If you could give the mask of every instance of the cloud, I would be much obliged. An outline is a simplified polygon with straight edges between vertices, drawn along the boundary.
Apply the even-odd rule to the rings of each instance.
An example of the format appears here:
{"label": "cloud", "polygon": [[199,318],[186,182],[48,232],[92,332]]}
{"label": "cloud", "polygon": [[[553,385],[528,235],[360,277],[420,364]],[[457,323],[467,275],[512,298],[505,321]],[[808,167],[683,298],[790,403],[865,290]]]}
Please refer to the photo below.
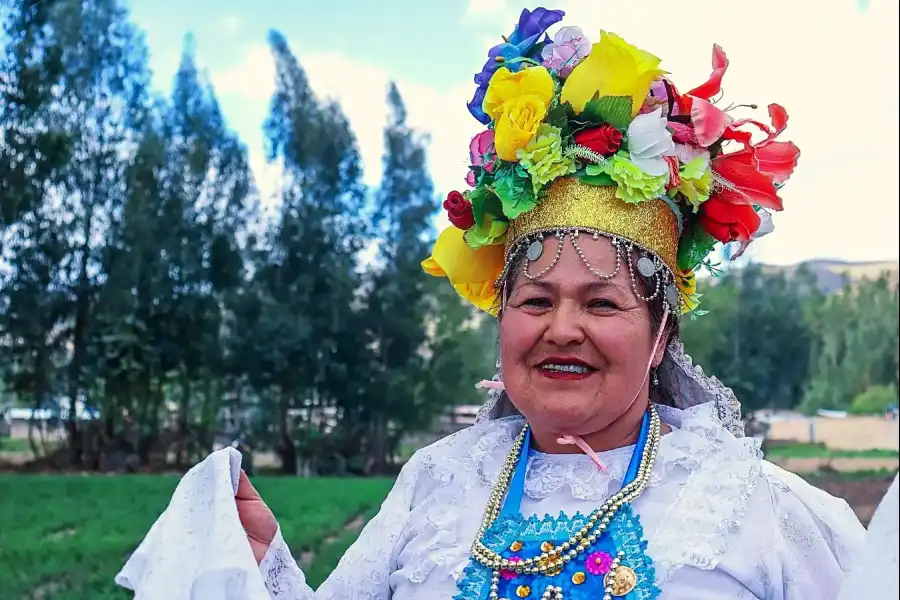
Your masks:
{"label": "cloud", "polygon": [[211,78],[218,94],[233,94],[239,96],[250,102],[268,104],[274,91],[275,73],[274,61],[268,46],[261,44],[255,44],[248,49],[239,63],[229,68],[211,71]]}
{"label": "cloud", "polygon": [[221,21],[221,27],[228,35],[234,35],[240,32],[243,28],[243,21],[240,17],[232,15],[224,17]]}

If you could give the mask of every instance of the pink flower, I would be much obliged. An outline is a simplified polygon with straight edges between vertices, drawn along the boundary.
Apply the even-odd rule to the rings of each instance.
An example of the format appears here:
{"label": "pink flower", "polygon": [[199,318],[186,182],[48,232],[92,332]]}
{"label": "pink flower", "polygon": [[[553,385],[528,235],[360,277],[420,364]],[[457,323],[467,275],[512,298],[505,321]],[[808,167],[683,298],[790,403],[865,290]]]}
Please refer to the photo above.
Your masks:
{"label": "pink flower", "polygon": [[694,97],[692,101],[691,110],[691,119],[698,144],[703,147],[708,147],[720,139],[728,126],[732,123],[732,119],[723,111],[704,99]]}
{"label": "pink flower", "polygon": [[693,127],[690,125],[674,121],[670,121],[666,124],[672,133],[673,140],[677,143],[697,144],[697,139]]}
{"label": "pink flower", "polygon": [[[509,570],[501,570],[501,577],[506,580],[510,580],[515,578],[519,575],[515,571]],[[510,563],[515,563],[522,562],[522,558],[517,556],[513,556],[508,559]]]}
{"label": "pink flower", "polygon": [[574,67],[591,52],[591,44],[579,27],[569,26],[560,29],[555,35],[553,41],[542,49],[543,66],[556,71],[560,77],[567,77]]}
{"label": "pink flower", "polygon": [[605,575],[610,569],[613,560],[611,555],[602,551],[589,554],[586,559],[586,570],[593,575]]}
{"label": "pink flower", "polygon": [[[487,130],[475,136],[470,143],[470,166],[483,167],[489,172],[493,171],[495,157],[494,136],[494,130]],[[471,187],[475,187],[477,182],[474,171],[469,170],[466,177],[467,184]]]}

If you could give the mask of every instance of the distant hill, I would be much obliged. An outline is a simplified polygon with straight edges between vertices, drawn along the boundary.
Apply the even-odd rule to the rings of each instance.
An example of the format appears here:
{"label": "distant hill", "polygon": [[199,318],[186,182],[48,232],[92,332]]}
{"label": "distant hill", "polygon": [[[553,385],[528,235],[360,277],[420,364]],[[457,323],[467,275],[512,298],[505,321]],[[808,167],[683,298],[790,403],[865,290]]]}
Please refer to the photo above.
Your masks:
{"label": "distant hill", "polygon": [[854,283],[864,279],[876,279],[887,272],[896,284],[900,280],[900,261],[849,262],[837,260],[816,259],[796,265],[781,266],[764,265],[763,269],[769,272],[781,271],[789,275],[793,274],[801,265],[805,265],[816,275],[820,289],[825,293],[835,293],[841,290],[849,283]]}

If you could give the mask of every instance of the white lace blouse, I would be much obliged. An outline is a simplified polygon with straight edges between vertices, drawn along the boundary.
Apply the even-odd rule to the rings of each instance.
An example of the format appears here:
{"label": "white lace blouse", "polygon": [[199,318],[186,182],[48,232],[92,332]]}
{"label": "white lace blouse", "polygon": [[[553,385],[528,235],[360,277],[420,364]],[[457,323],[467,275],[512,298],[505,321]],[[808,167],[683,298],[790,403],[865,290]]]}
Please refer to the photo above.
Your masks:
{"label": "white lace blouse", "polygon": [[[710,403],[685,410],[660,408],[660,415],[674,430],[663,437],[649,487],[633,506],[642,522],[663,600],[720,600],[740,598],[774,600],[835,600],[851,560],[865,545],[865,530],[846,503],[811,486],[803,480],[761,459],[757,441],[736,438],[721,426]],[[313,592],[278,532],[261,566],[270,597],[279,600],[447,600],[454,597],[493,484],[515,436],[524,424],[520,416],[479,423],[418,452],[404,468],[377,516],[367,525],[326,582]],[[633,449],[624,448],[600,454],[610,472],[600,472],[584,454],[554,455],[531,453],[521,509],[524,516],[589,512],[618,490]]]}

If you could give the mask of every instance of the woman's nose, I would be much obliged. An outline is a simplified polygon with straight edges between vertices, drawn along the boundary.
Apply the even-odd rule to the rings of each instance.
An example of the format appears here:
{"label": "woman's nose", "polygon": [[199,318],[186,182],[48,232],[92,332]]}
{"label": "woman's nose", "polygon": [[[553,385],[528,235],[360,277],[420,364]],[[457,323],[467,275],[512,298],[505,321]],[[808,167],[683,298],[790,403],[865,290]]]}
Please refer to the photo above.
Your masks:
{"label": "woman's nose", "polygon": [[544,336],[546,341],[558,346],[564,346],[582,343],[586,337],[581,321],[582,311],[568,303],[562,303],[548,315],[549,323]]}

